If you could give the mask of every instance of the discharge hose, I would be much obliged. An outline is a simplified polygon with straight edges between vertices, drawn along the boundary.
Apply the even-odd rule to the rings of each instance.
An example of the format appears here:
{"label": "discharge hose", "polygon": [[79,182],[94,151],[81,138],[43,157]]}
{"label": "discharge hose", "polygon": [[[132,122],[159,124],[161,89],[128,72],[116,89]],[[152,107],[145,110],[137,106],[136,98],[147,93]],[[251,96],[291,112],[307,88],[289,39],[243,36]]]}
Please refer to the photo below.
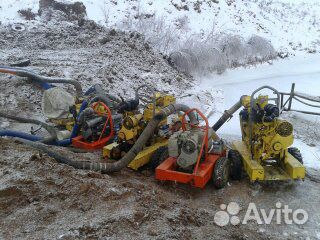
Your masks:
{"label": "discharge hose", "polygon": [[[105,101],[104,102],[107,106],[111,106],[110,103],[110,101],[112,101],[116,103],[116,104],[113,103],[113,105],[116,105],[120,104],[122,101],[121,99],[113,95],[106,93],[104,89],[102,88],[100,84],[95,84],[87,90],[84,94],[86,96],[87,96],[93,93],[96,93],[99,98],[104,97]],[[95,100],[91,100],[92,103]],[[104,100],[102,99],[101,99],[102,101]]]}
{"label": "discharge hose", "polygon": [[[11,137],[21,139],[23,139],[27,141],[38,142],[40,142],[44,144],[59,146],[67,146],[71,144],[70,140],[68,139],[64,140],[56,141],[52,138],[44,138],[40,136],[30,134],[13,130],[0,130],[0,137]],[[82,150],[80,149],[76,149],[80,151]]]}
{"label": "discharge hose", "polygon": [[212,128],[215,132],[226,122],[232,118],[234,113],[240,109],[243,104],[243,98],[246,96],[242,96],[239,101],[234,104],[230,109],[224,111],[224,113],[220,118],[212,127]]}
{"label": "discharge hose", "polygon": [[[103,173],[108,173],[115,172],[119,171],[124,168],[136,157],[138,153],[142,151],[149,138],[153,135],[156,128],[161,121],[170,115],[180,111],[185,112],[191,109],[187,106],[182,104],[174,104],[166,107],[161,110],[153,118],[148,124],[143,132],[138,139],[134,145],[126,155],[119,160],[115,162],[111,163],[106,163],[83,161],[76,161],[68,158],[64,155],[58,153],[49,147],[43,144],[38,142],[34,142],[22,139],[16,139],[34,148],[46,153],[51,157],[55,158],[58,162],[66,164],[71,166],[77,169],[83,169],[87,170],[100,171]],[[198,121],[194,112],[190,112],[188,116],[192,124],[197,124]]]}

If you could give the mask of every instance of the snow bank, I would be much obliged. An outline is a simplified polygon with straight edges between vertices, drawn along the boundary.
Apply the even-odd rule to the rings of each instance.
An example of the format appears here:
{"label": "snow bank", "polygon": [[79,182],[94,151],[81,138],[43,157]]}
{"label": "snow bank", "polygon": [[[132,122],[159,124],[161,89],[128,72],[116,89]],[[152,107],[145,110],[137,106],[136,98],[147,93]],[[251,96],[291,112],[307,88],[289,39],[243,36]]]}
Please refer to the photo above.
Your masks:
{"label": "snow bank", "polygon": [[221,34],[206,42],[195,39],[184,44],[183,48],[170,54],[170,61],[174,67],[186,73],[193,75],[197,74],[204,75],[210,73],[216,72],[220,74],[224,72],[226,68],[231,68],[264,62],[276,58],[277,54],[271,43],[268,40],[256,35],[252,36],[246,41],[240,36],[228,34],[229,35]]}
{"label": "snow bank", "polygon": [[316,169],[320,169],[320,146],[315,146],[313,147],[309,146],[302,141],[297,139],[295,139],[294,144],[297,148],[299,148],[303,157],[304,165],[307,167]]}
{"label": "snow bank", "polygon": [[[182,1],[174,0],[148,1],[104,0],[82,0],[86,7],[89,18],[110,27],[120,27],[132,30],[139,30],[146,34],[148,40],[156,45],[163,51],[175,50],[191,37],[196,36],[204,41],[214,35],[225,34],[239,35],[247,39],[254,35],[258,35],[271,41],[276,50],[283,48],[288,48],[290,52],[303,51],[312,51],[319,48],[319,37],[318,30],[320,26],[319,16],[320,12],[320,1],[286,0],[279,1],[263,0],[248,1],[236,0],[230,1],[220,0],[218,4],[213,1],[197,0]],[[39,0],[12,0],[0,2],[0,21],[5,24],[24,20],[18,16],[17,10],[29,8],[37,13]],[[71,0],[67,2],[76,2],[76,0]]]}
{"label": "snow bank", "polygon": [[[96,0],[81,0],[86,7],[88,18],[108,27],[112,27],[130,31],[138,31],[145,36],[146,41],[161,52],[172,55],[170,59],[178,69],[189,74],[205,74],[212,72],[221,73],[227,68],[263,62],[275,58],[278,51],[282,57],[299,51],[314,52],[320,48],[318,30],[320,26],[320,22],[317,17],[320,13],[320,3],[314,1],[310,2],[296,1],[267,1],[263,0],[249,1],[234,0],[230,1],[223,0],[219,1],[191,0],[187,1],[169,0],[158,1]],[[0,20],[4,25],[26,21],[19,15],[18,11],[27,9],[32,13],[38,14],[38,0],[14,0],[0,3]],[[40,16],[36,16],[35,21],[40,20]],[[70,4],[77,0],[69,0]]]}

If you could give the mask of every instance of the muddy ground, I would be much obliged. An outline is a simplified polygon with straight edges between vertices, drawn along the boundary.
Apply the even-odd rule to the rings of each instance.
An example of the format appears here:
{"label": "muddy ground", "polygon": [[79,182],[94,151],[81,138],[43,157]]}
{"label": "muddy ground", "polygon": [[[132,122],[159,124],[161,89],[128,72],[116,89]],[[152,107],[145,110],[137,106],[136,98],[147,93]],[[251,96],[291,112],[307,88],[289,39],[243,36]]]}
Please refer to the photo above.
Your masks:
{"label": "muddy ground", "polygon": [[[250,184],[246,178],[240,182],[232,182],[225,189],[217,190],[210,184],[203,190],[172,183],[162,183],[155,180],[153,174],[147,171],[136,172],[129,169],[110,175],[81,170],[76,170],[71,167],[57,163],[52,159],[44,155],[40,155],[34,150],[10,140],[0,140],[1,176],[0,200],[1,238],[6,239],[309,239],[316,239],[319,229],[320,218],[319,207],[319,184],[308,179],[302,182],[293,182],[270,184]],[[293,209],[301,208],[307,211],[309,215],[309,221],[303,225],[287,225],[283,224],[259,225],[254,222],[244,225],[219,227],[214,222],[214,215],[219,209],[220,204],[227,204],[232,201],[238,203],[242,208],[239,215],[242,219],[249,202],[255,202],[259,208],[265,208],[268,212],[278,202],[289,205]],[[78,155],[82,159],[96,159],[100,158],[100,153],[90,153]]]}
{"label": "muddy ground", "polygon": [[[0,139],[0,239],[7,239],[316,239],[320,237],[320,189],[318,180],[307,178],[303,181],[267,184],[250,184],[247,178],[239,182],[230,182],[226,188],[217,190],[210,184],[203,190],[172,183],[164,183],[156,181],[152,172],[147,170],[136,172],[129,169],[124,169],[118,173],[108,175],[87,171],[77,170],[65,165],[59,164],[54,160],[26,146],[9,139]],[[31,61],[32,68],[45,75],[70,77],[79,80],[85,90],[94,83],[101,83],[107,91],[125,96],[132,96],[134,87],[144,82],[178,95],[182,93],[192,85],[192,78],[179,73],[168,65],[162,55],[156,52],[136,33],[125,33],[99,27],[90,21],[81,26],[71,23],[66,25],[51,21],[39,25],[31,22],[24,31],[15,31],[9,26],[0,26],[0,64],[6,65],[28,57]],[[237,202],[242,208],[239,215],[242,219],[249,202],[255,202],[258,208],[273,209],[278,201],[294,209],[302,208],[309,213],[309,221],[303,225],[276,224],[274,220],[271,225],[259,225],[254,222],[244,225],[219,227],[214,222],[214,217],[221,204],[227,204],[232,201]],[[40,104],[42,91],[23,80],[7,75],[0,75],[0,108],[42,119]],[[76,158],[96,161],[101,158],[101,151],[83,154],[68,153]],[[14,128],[16,125],[1,119],[1,127]],[[319,173],[309,169],[310,175]]]}

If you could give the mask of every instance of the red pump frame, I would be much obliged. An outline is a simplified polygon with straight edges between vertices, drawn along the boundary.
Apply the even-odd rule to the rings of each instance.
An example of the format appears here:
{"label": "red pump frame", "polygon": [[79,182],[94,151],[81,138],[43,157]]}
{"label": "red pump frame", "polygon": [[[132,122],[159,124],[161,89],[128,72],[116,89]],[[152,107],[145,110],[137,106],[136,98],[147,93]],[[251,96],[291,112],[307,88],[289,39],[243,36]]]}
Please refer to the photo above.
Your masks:
{"label": "red pump frame", "polygon": [[[170,157],[158,166],[155,171],[157,180],[165,180],[174,181],[182,183],[189,183],[195,187],[204,188],[208,181],[211,179],[214,167],[216,162],[220,157],[225,156],[225,152],[220,155],[218,154],[208,153],[208,136],[209,124],[207,119],[199,110],[194,108],[186,112],[182,117],[182,127],[183,131],[187,130],[186,126],[187,124],[191,127],[202,128],[205,132],[205,133],[199,155],[196,164],[192,173],[188,173],[177,171],[178,166],[176,162],[177,162],[177,157]],[[194,111],[198,113],[205,122],[207,124],[204,126],[200,126],[189,123],[187,123],[185,118],[189,113]],[[203,162],[200,162],[203,151],[205,151],[205,158]]]}
{"label": "red pump frame", "polygon": [[[102,102],[96,102],[92,104],[92,107],[98,115],[106,115],[95,110],[96,106],[99,105],[103,106],[107,116],[107,119],[104,125],[103,131],[102,132],[98,140],[90,143],[91,142],[86,142],[83,137],[84,136],[78,136],[72,139],[72,145],[79,148],[93,150],[99,149],[105,146],[110,139],[114,136],[114,129],[111,111],[107,105]],[[105,131],[108,124],[109,124],[111,130],[109,135],[105,137],[102,137]]]}

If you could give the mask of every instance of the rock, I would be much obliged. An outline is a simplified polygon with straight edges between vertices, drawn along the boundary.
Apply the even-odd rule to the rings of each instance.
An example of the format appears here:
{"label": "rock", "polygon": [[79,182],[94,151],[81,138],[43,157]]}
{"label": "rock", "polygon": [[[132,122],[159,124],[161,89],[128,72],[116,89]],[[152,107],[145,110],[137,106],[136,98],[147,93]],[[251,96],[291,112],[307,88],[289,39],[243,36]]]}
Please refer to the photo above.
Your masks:
{"label": "rock", "polygon": [[148,235],[151,236],[158,236],[159,234],[157,230],[153,227],[148,230]]}
{"label": "rock", "polygon": [[149,44],[148,43],[144,43],[144,46],[147,51],[149,51],[151,48]]}
{"label": "rock", "polygon": [[25,59],[18,61],[14,63],[10,64],[10,66],[15,67],[25,67],[30,65],[31,63],[30,59]]}
{"label": "rock", "polygon": [[110,37],[111,36],[113,36],[117,35],[117,31],[115,29],[111,29],[109,32]]}
{"label": "rock", "polygon": [[85,5],[81,2],[67,3],[59,2],[55,0],[40,0],[39,5],[39,10],[38,12],[40,16],[45,12],[44,10],[52,9],[54,10],[58,10],[62,12],[67,16],[68,20],[75,20],[82,21],[87,16],[86,9]]}
{"label": "rock", "polygon": [[22,9],[18,11],[19,15],[26,19],[27,20],[35,20],[35,19],[37,15],[37,14],[32,12],[32,9],[28,8],[29,9]]}
{"label": "rock", "polygon": [[308,47],[307,52],[312,54],[316,53],[316,49],[310,48],[309,49]]}
{"label": "rock", "polygon": [[111,41],[111,38],[108,36],[106,36],[101,38],[100,37],[99,41],[102,45],[106,44],[106,43]]}

